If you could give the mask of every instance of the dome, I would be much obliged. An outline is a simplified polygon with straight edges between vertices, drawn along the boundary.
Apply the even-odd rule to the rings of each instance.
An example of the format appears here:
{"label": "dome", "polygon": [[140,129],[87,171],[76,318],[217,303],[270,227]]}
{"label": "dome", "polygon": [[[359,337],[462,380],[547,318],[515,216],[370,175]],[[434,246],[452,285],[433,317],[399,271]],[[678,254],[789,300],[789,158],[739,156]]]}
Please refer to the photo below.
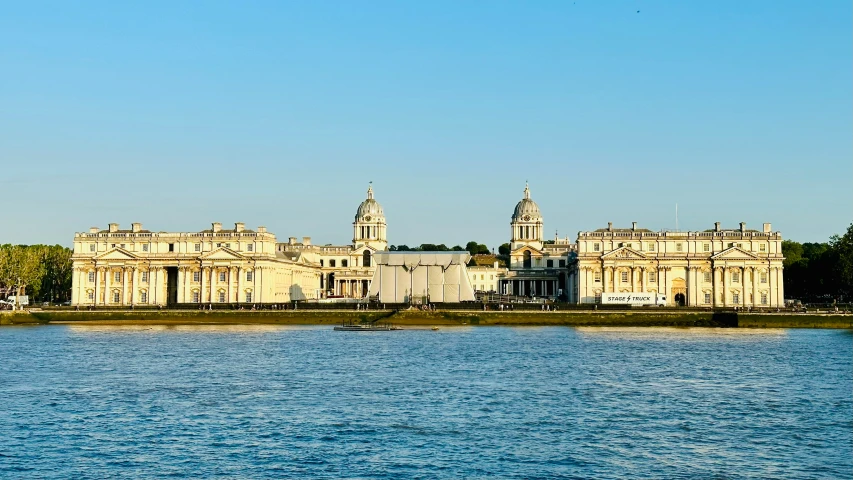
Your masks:
{"label": "dome", "polygon": [[373,197],[373,193],[372,186],[370,186],[367,193],[367,198],[359,206],[355,218],[356,221],[363,218],[367,221],[371,221],[365,217],[371,216],[374,217],[380,217],[384,216],[383,207]]}
{"label": "dome", "polygon": [[539,208],[535,201],[530,198],[529,186],[525,185],[524,198],[516,205],[512,219],[514,221],[528,221],[541,219],[541,213]]}

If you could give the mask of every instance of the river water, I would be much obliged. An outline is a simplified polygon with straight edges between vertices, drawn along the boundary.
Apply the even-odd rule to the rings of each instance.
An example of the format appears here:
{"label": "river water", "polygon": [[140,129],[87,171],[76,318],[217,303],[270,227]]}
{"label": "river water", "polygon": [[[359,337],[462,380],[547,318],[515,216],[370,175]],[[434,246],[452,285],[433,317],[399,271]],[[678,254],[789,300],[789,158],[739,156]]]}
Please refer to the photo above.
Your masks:
{"label": "river water", "polygon": [[0,478],[726,478],[851,478],[853,472],[853,336],[849,331],[631,328],[444,328],[438,331],[334,332],[328,327],[238,326],[53,326],[0,328]]}

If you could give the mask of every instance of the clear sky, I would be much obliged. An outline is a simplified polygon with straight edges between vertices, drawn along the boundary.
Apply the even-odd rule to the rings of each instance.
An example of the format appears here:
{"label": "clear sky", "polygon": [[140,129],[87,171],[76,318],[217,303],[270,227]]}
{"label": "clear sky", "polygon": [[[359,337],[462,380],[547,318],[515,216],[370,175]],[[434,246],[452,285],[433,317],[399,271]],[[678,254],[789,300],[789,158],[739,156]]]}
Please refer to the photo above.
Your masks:
{"label": "clear sky", "polygon": [[70,243],[75,232],[117,221],[125,229],[135,220],[154,231],[198,231],[214,221],[266,226],[280,238],[311,236],[315,243],[349,243],[355,211],[371,180],[388,219],[391,244],[463,243],[473,239],[493,247],[508,240],[510,216],[527,180],[550,233],[575,238],[578,231],[636,222],[654,230],[675,228],[676,202],[681,230],[712,228],[715,220],[734,228],[740,220],[755,228],[768,221],[788,239],[817,242],[844,231],[853,218],[853,13],[850,0],[654,1],[650,0],[480,1],[275,1],[263,2],[5,2],[0,19],[0,189],[3,202],[0,243]]}

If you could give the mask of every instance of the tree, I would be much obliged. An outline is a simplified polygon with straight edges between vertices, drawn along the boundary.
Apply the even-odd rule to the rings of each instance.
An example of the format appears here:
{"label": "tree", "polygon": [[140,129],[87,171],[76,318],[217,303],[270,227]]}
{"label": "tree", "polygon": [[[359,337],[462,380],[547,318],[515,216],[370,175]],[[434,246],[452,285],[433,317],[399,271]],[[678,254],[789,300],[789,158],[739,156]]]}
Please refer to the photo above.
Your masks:
{"label": "tree", "polygon": [[490,254],[491,252],[489,248],[485,245],[479,243],[475,241],[471,241],[466,244],[465,250],[467,250],[472,256],[480,254]]}
{"label": "tree", "polygon": [[505,256],[509,255],[511,250],[510,248],[510,244],[508,243],[504,243],[499,246],[498,251],[499,255]]}
{"label": "tree", "polygon": [[838,295],[844,299],[848,299],[853,293],[853,224],[851,224],[844,235],[840,237],[836,235],[830,239],[830,247],[833,251],[833,255],[835,275],[837,281]]}

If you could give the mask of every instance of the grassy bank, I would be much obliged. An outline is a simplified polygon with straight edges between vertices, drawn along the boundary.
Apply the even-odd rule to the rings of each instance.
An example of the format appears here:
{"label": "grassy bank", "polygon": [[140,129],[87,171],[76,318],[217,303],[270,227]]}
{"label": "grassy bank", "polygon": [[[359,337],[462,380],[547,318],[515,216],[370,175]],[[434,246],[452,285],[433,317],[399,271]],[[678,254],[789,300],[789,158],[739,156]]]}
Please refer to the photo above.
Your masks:
{"label": "grassy bank", "polygon": [[853,328],[853,315],[780,314],[736,314],[732,312],[622,311],[498,312],[494,311],[450,312],[398,311],[280,311],[215,311],[95,311],[91,312],[49,311],[3,315],[0,320],[4,324],[47,323],[84,323],[121,325],[142,324],[174,325],[179,324],[255,324],[332,325],[344,322],[366,323],[373,322],[390,322],[396,325],[439,325],[443,326],[464,325],[495,326],[572,326],[703,327],[782,328]]}

